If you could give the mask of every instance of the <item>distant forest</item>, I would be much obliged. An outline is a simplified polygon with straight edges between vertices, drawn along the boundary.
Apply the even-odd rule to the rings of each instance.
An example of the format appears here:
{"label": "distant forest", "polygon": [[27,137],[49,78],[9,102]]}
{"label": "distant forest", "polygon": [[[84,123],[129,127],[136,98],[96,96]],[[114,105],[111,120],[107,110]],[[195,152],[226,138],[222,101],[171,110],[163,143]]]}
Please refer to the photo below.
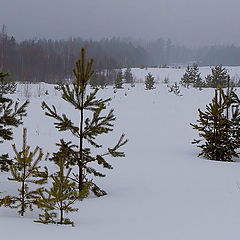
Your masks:
{"label": "distant forest", "polygon": [[9,72],[15,80],[19,81],[42,82],[57,82],[61,80],[72,76],[72,70],[76,60],[79,56],[80,47],[86,47],[88,56],[94,58],[94,70],[99,71],[105,70],[109,74],[113,69],[117,69],[125,67],[133,67],[181,65],[187,65],[194,62],[201,66],[211,66],[221,64],[231,66],[240,65],[240,47],[234,46],[212,46],[196,48],[189,48],[173,44],[171,40],[159,39],[155,41],[148,42],[117,38],[98,40],[100,41],[89,40],[85,40],[81,38],[70,38],[67,40],[48,40],[44,39],[34,40],[33,39],[17,42],[14,37],[8,34],[5,26],[3,26],[0,35],[0,70]]}

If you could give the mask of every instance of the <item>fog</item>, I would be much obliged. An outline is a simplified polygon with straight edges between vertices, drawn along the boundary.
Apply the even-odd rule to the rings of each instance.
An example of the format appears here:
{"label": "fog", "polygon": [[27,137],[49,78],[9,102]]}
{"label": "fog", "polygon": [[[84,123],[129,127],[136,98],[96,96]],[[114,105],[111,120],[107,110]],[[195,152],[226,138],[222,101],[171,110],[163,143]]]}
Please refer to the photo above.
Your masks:
{"label": "fog", "polygon": [[159,38],[170,38],[176,43],[188,46],[193,46],[215,44],[231,44],[240,45],[240,33],[239,28],[240,16],[239,12],[240,6],[240,0],[230,0],[226,1],[220,0],[84,0],[0,0],[0,24],[6,24],[9,34],[13,35],[17,40],[22,40],[28,38],[45,38],[60,39],[72,37],[77,37],[98,39],[116,36],[119,37],[131,37],[137,39],[142,39],[151,40]]}

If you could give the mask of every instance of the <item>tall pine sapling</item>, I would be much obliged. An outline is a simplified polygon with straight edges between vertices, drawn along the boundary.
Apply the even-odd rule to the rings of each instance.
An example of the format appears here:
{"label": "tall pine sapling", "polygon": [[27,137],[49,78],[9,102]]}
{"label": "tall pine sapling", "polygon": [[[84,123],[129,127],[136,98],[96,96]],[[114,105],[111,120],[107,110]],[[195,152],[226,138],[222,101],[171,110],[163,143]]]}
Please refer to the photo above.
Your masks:
{"label": "tall pine sapling", "polygon": [[238,148],[240,148],[240,102],[238,98],[238,102],[237,104],[233,104],[231,107],[232,116],[233,128],[233,137],[235,138],[238,145]]}
{"label": "tall pine sapling", "polygon": [[[31,191],[28,184],[36,184],[40,185],[46,183],[48,178],[48,172],[46,167],[44,171],[40,170],[39,164],[42,159],[44,155],[42,151],[38,146],[31,152],[29,147],[26,142],[27,140],[27,130],[25,127],[23,130],[23,143],[22,148],[19,152],[16,148],[15,144],[12,145],[15,155],[16,155],[13,160],[13,164],[10,166],[10,170],[12,177],[8,178],[11,181],[19,182],[20,186],[18,190],[19,194],[18,196],[10,196],[8,195],[1,199],[0,200],[0,205],[3,206],[13,208],[17,208],[19,209],[18,213],[23,216],[27,209],[33,210],[32,209],[33,202],[35,198],[35,190]],[[47,153],[45,160],[47,159],[48,155]]]}
{"label": "tall pine sapling", "polygon": [[[7,94],[11,94],[15,92],[16,88],[16,84],[12,82],[7,78],[8,74],[6,73],[0,72],[0,144],[7,140],[11,140],[13,139],[12,134],[13,136],[12,127],[17,127],[22,124],[22,117],[27,115],[26,114],[26,108],[28,104],[28,100],[20,106],[18,102],[13,103],[15,102],[13,100],[8,97],[4,96]],[[9,170],[9,166],[13,162],[9,158],[8,154],[4,154],[0,152],[0,170],[3,171],[7,171]]]}
{"label": "tall pine sapling", "polygon": [[223,91],[221,88],[215,90],[215,95],[213,99],[212,98],[212,103],[206,106],[206,111],[202,112],[199,108],[199,120],[196,121],[200,124],[190,124],[193,128],[199,131],[199,136],[203,139],[199,140],[194,140],[193,143],[199,144],[204,139],[204,143],[198,146],[202,149],[199,155],[207,158],[208,159],[220,161],[232,161],[232,157],[238,157],[236,150],[239,146],[239,140],[235,136],[235,123],[226,117],[225,111],[227,107],[227,103],[225,100],[225,96]]}
{"label": "tall pine sapling", "polygon": [[198,66],[197,64],[193,64],[192,66],[188,66],[186,69],[186,71],[182,77],[180,82],[179,83],[183,86],[187,88],[189,88],[189,86],[192,86],[196,88],[200,88],[204,86],[204,84],[201,78]]}
{"label": "tall pine sapling", "polygon": [[39,220],[35,221],[46,224],[50,223],[57,224],[74,224],[70,219],[65,217],[65,213],[74,212],[79,210],[71,206],[78,200],[82,200],[88,196],[89,190],[89,184],[85,184],[79,193],[76,187],[76,182],[70,180],[70,177],[72,169],[70,168],[66,169],[67,162],[66,159],[68,156],[67,150],[64,146],[60,145],[60,151],[54,154],[54,160],[57,165],[59,169],[57,172],[51,175],[52,184],[49,189],[45,188],[39,188],[36,192],[36,199],[35,204],[44,212],[39,215]]}
{"label": "tall pine sapling", "polygon": [[191,67],[189,66],[187,66],[186,71],[182,77],[180,82],[179,83],[183,86],[187,88],[189,88],[190,85],[193,84],[194,80],[193,71]]}
{"label": "tall pine sapling", "polygon": [[221,87],[227,87],[228,83],[229,75],[227,73],[227,69],[223,67],[221,66],[223,65],[218,65],[220,66],[216,66],[213,68],[211,70],[212,73],[206,77],[206,87],[218,88]]}
{"label": "tall pine sapling", "polygon": [[17,84],[13,81],[12,82],[10,78],[9,80],[9,75],[8,73],[0,72],[0,94],[1,96],[5,94],[14,94],[16,91]]}
{"label": "tall pine sapling", "polygon": [[123,78],[125,79],[125,83],[128,83],[132,85],[130,86],[134,85],[134,80],[131,70],[131,68],[127,68],[124,73],[124,74]]}
{"label": "tall pine sapling", "polygon": [[155,84],[154,77],[150,74],[152,73],[148,73],[148,74],[145,78],[145,88],[146,90],[150,90],[155,88],[154,85]]}
{"label": "tall pine sapling", "polygon": [[228,76],[228,81],[227,94],[224,94],[224,100],[226,104],[226,118],[232,121],[233,123],[233,132],[234,132],[233,136],[236,140],[238,143],[239,149],[240,147],[240,100],[235,90],[231,87],[230,76]]}
{"label": "tall pine sapling", "polygon": [[[116,119],[113,113],[113,108],[106,116],[102,115],[102,111],[106,109],[106,104],[110,102],[110,98],[104,100],[95,98],[97,97],[98,89],[95,89],[93,92],[87,93],[87,85],[94,72],[92,68],[93,61],[92,59],[86,62],[85,57],[85,51],[82,47],[81,52],[81,56],[79,60],[77,60],[75,68],[73,71],[75,79],[72,84],[63,84],[61,87],[62,97],[64,100],[75,108],[79,115],[79,122],[76,126],[66,114],[59,115],[55,106],[49,107],[44,101],[42,104],[43,109],[46,109],[46,115],[57,120],[55,124],[56,128],[60,131],[70,131],[79,143],[75,145],[68,145],[69,149],[69,153],[71,153],[71,164],[69,165],[77,166],[78,170],[78,174],[73,175],[75,180],[78,184],[78,190],[81,191],[85,183],[91,182],[92,186],[91,189],[98,197],[107,193],[102,190],[94,183],[89,179],[88,175],[92,174],[95,176],[103,177],[106,176],[102,173],[89,166],[90,163],[96,162],[104,168],[112,169],[112,166],[106,161],[105,157],[109,155],[113,157],[124,157],[124,153],[117,150],[128,141],[124,139],[124,135],[121,136],[117,144],[112,148],[108,148],[105,153],[94,155],[91,152],[92,148],[96,148],[99,149],[104,147],[96,142],[96,137],[102,134],[110,133],[113,129],[113,123]],[[88,110],[92,113],[92,117],[87,117],[86,114]]]}
{"label": "tall pine sapling", "polygon": [[122,89],[123,87],[123,79],[122,72],[120,69],[120,71],[116,73],[115,84],[115,86],[114,87],[118,89]]}
{"label": "tall pine sapling", "polygon": [[201,72],[200,74],[198,66],[197,64],[193,64],[192,66],[194,79],[193,86],[195,88],[199,88],[201,91],[202,87],[205,87],[205,84],[201,77]]}

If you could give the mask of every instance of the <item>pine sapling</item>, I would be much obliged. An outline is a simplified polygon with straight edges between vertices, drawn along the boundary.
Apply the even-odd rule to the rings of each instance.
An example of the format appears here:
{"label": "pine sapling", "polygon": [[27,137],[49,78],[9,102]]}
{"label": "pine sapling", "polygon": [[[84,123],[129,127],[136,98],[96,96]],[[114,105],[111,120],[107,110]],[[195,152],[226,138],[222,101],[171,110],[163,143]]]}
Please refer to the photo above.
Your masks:
{"label": "pine sapling", "polygon": [[180,82],[179,83],[183,86],[187,88],[189,88],[190,85],[193,84],[194,81],[193,72],[192,68],[189,66],[187,66],[186,71],[182,77]]}
{"label": "pine sapling", "polygon": [[51,223],[56,224],[69,224],[74,225],[73,221],[72,221],[64,216],[66,213],[79,211],[78,209],[72,206],[77,200],[82,200],[88,196],[89,190],[89,184],[85,184],[79,193],[76,189],[76,183],[70,180],[71,168],[66,169],[66,161],[64,151],[62,151],[55,154],[54,159],[59,169],[58,172],[51,175],[52,184],[49,189],[45,188],[41,188],[36,191],[37,196],[35,203],[43,212],[43,213],[39,215],[39,220],[35,221],[45,224]]}
{"label": "pine sapling", "polygon": [[[34,184],[41,185],[47,182],[48,176],[48,172],[46,167],[43,172],[42,170],[41,172],[39,164],[42,159],[44,155],[42,151],[38,146],[31,152],[29,147],[26,142],[27,140],[27,130],[25,127],[23,130],[23,143],[22,148],[19,152],[16,148],[15,144],[12,145],[15,156],[13,160],[13,164],[10,166],[10,170],[12,177],[8,178],[10,181],[14,181],[20,184],[20,188],[18,189],[19,195],[17,196],[10,196],[8,195],[1,199],[0,200],[0,206],[8,207],[13,208],[17,208],[19,209],[18,213],[23,216],[27,209],[33,210],[32,209],[33,202],[35,198],[35,190],[31,191],[28,184]],[[47,153],[45,160],[48,156]]]}
{"label": "pine sapling", "polygon": [[187,88],[189,88],[189,86],[192,86],[196,88],[201,88],[205,85],[204,84],[201,78],[198,66],[197,64],[193,64],[192,66],[188,66],[186,69],[186,71],[182,77],[180,82],[179,83],[183,86]]}
{"label": "pine sapling", "polygon": [[[5,96],[7,94],[11,94],[15,92],[16,90],[16,84],[13,82],[8,80],[7,76],[9,75],[6,73],[0,72],[0,145],[4,141],[12,140],[13,139],[12,134],[13,136],[12,127],[17,127],[22,124],[22,117],[27,115],[26,114],[26,108],[29,102],[27,101],[20,106],[18,102],[13,103],[15,102],[10,98]],[[8,166],[12,164],[11,158],[10,160],[8,154],[2,154],[0,151],[0,170],[3,171],[8,171],[10,167]]]}
{"label": "pine sapling", "polygon": [[206,87],[219,88],[227,87],[228,83],[229,75],[227,73],[227,69],[223,67],[221,66],[223,65],[218,65],[220,66],[216,66],[213,68],[211,70],[212,73],[207,76],[206,79]]}
{"label": "pine sapling", "polygon": [[236,150],[239,146],[239,140],[235,136],[235,123],[231,120],[227,118],[225,112],[228,105],[229,104],[225,101],[226,97],[222,89],[216,89],[214,98],[212,99],[212,103],[206,106],[206,111],[202,112],[199,108],[199,120],[196,121],[200,124],[190,124],[193,128],[199,131],[199,136],[203,138],[199,140],[194,140],[193,143],[199,144],[204,139],[204,143],[198,146],[202,149],[201,153],[199,155],[207,158],[208,159],[220,161],[232,161],[232,157],[238,157]]}
{"label": "pine sapling", "polygon": [[172,92],[176,95],[178,96],[182,96],[180,92],[180,88],[178,84],[177,83],[176,81],[174,84],[174,85],[167,86],[169,87],[168,92]]}
{"label": "pine sapling", "polygon": [[150,74],[152,73],[148,73],[148,74],[145,79],[145,88],[146,90],[150,90],[155,88],[154,85],[155,84],[154,77]]}
{"label": "pine sapling", "polygon": [[227,119],[231,120],[233,124],[233,136],[236,141],[237,141],[239,147],[237,148],[240,148],[240,100],[235,90],[229,85],[231,85],[230,81],[230,77],[228,77],[228,81],[227,94],[224,94],[224,101],[226,104],[226,109],[225,114]]}
{"label": "pine sapling", "polygon": [[[99,149],[103,148],[102,144],[97,143],[96,139],[99,135],[106,134],[113,131],[113,123],[116,119],[113,113],[113,109],[109,111],[109,113],[105,115],[101,114],[105,110],[107,105],[111,100],[110,98],[104,100],[102,99],[97,99],[98,88],[92,91],[94,92],[87,93],[87,85],[94,72],[92,68],[93,63],[92,59],[86,62],[85,57],[85,50],[81,48],[81,56],[79,60],[77,60],[75,68],[73,71],[75,79],[72,84],[64,84],[61,86],[62,98],[64,100],[75,108],[79,115],[79,122],[76,126],[66,114],[59,115],[55,106],[49,107],[44,101],[42,104],[43,109],[46,109],[46,115],[57,120],[55,124],[56,128],[60,131],[70,131],[73,136],[77,139],[78,144],[74,145],[68,144],[70,154],[71,152],[71,161],[70,165],[78,167],[78,174],[74,174],[75,181],[77,182],[79,191],[80,193],[85,183],[91,182],[92,186],[91,189],[98,197],[107,193],[101,189],[87,176],[92,174],[95,176],[103,177],[106,176],[88,165],[94,162],[105,168],[112,169],[112,166],[106,161],[105,157],[109,155],[113,157],[123,157],[124,153],[117,150],[128,141],[124,139],[124,135],[121,136],[119,141],[113,148],[109,148],[105,153],[93,155],[90,151],[94,148]],[[86,116],[87,111],[92,113],[91,117]]]}
{"label": "pine sapling", "polygon": [[123,78],[125,79],[125,82],[131,84],[131,86],[134,85],[134,80],[131,70],[131,68],[126,68],[126,70],[125,70]]}
{"label": "pine sapling", "polygon": [[123,80],[122,71],[120,70],[121,71],[117,72],[115,80],[115,88],[118,89],[122,89],[123,87]]}
{"label": "pine sapling", "polygon": [[12,82],[9,78],[9,74],[8,73],[0,72],[0,94],[1,96],[5,94],[12,94],[16,92],[16,89],[17,85],[13,80]]}

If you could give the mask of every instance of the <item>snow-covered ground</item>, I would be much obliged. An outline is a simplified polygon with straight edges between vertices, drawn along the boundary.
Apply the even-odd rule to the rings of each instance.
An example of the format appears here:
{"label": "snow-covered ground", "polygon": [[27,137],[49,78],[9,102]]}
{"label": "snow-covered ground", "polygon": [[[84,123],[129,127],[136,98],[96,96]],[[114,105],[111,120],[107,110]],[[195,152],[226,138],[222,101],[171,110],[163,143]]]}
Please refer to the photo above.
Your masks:
{"label": "snow-covered ground", "polygon": [[[144,76],[146,76],[149,72],[154,76],[156,81],[163,82],[164,78],[169,78],[169,81],[173,83],[175,82],[179,82],[181,78],[185,72],[185,68],[179,68],[181,69],[175,68],[149,68],[145,69],[133,68],[132,71],[134,75],[138,81],[144,81]],[[226,67],[228,71],[228,74],[230,74],[231,78],[236,80],[240,79],[240,68],[239,66],[237,67]],[[211,67],[200,67],[201,77],[204,79],[207,75],[211,73]]]}
{"label": "snow-covered ground", "polygon": [[[32,221],[38,218],[38,211],[28,212],[24,218],[17,215],[15,209],[0,208],[1,239],[12,240],[18,239],[25,240],[56,239],[61,240],[68,239],[135,240],[216,240],[240,239],[240,162],[228,163],[210,161],[197,157],[199,149],[190,142],[199,135],[189,124],[195,122],[198,117],[197,108],[204,109],[205,105],[209,103],[213,95],[213,89],[181,89],[182,98],[168,92],[168,88],[161,82],[167,75],[171,82],[179,81],[184,71],[183,69],[151,69],[145,70],[133,69],[133,74],[138,78],[144,79],[145,75],[150,72],[161,80],[154,90],[145,91],[143,84],[136,84],[135,88],[126,87],[114,93],[112,86],[100,91],[99,96],[104,98],[111,97],[112,101],[108,109],[114,107],[117,118],[114,132],[99,139],[108,147],[114,144],[123,131],[130,141],[123,149],[126,154],[126,158],[110,159],[115,169],[107,172],[106,178],[96,180],[109,194],[100,198],[90,197],[76,204],[80,212],[70,214],[70,218],[75,222],[76,227],[37,224]],[[42,89],[48,89],[49,94],[38,97],[39,85],[30,85],[30,104],[28,108],[28,116],[24,120],[24,124],[28,129],[28,143],[33,147],[38,144],[45,151],[51,153],[56,150],[55,144],[61,138],[71,140],[70,135],[57,132],[53,125],[53,120],[45,116],[40,106],[42,101],[46,101],[49,105],[54,104],[60,112],[68,112],[77,122],[78,114],[59,98],[59,92],[55,91],[52,86],[42,83]],[[1,173],[0,182],[1,195],[16,193],[16,186],[5,179],[9,175]],[[14,131],[15,142],[20,148],[22,126]],[[19,87],[19,91],[15,97],[24,100],[27,87]],[[11,142],[1,143],[1,152],[11,152]],[[232,76],[240,76],[240,67],[234,67],[229,71]],[[210,73],[210,68],[201,68],[202,76]]]}

